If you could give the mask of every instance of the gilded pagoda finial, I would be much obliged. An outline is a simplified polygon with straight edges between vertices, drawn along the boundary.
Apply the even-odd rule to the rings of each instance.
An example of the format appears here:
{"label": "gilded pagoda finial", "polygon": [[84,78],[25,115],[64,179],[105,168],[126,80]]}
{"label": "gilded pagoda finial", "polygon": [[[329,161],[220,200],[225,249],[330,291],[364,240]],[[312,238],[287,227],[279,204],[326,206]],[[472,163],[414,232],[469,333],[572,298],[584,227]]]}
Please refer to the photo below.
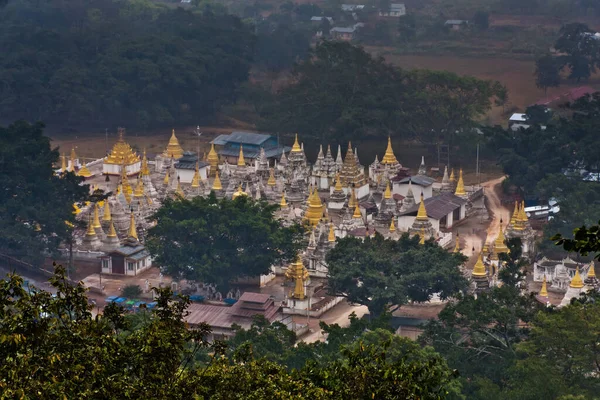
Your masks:
{"label": "gilded pagoda finial", "polygon": [[459,177],[455,193],[456,196],[466,196],[466,192],[464,186],[463,176],[463,172],[462,167],[459,171]]}
{"label": "gilded pagoda finial", "polygon": [[417,215],[416,220],[421,221],[426,221],[429,219],[428,218],[424,201],[424,197],[423,192],[421,192],[420,201]]}

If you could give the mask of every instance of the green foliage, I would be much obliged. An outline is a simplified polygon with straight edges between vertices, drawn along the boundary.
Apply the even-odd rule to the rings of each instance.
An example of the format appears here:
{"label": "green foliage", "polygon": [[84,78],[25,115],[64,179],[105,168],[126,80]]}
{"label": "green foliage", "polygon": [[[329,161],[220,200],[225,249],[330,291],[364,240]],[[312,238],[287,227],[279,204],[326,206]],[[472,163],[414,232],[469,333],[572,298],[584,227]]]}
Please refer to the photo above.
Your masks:
{"label": "green foliage", "polygon": [[25,0],[13,2],[0,11],[0,75],[3,83],[0,87],[0,105],[5,115],[69,127],[83,126],[87,127],[123,124],[140,127],[180,124],[209,118],[224,105],[232,101],[239,84],[247,80],[253,51],[254,38],[250,30],[235,17],[211,13],[199,14],[179,8],[168,8],[146,0],[135,1],[43,2]]}
{"label": "green foliage", "polygon": [[132,284],[133,285],[128,285],[123,288],[121,294],[122,296],[130,298],[135,298],[141,295],[142,294],[142,290],[140,286]]}
{"label": "green foliage", "polygon": [[476,11],[473,17],[472,21],[476,28],[483,31],[483,30],[487,30],[489,27],[489,13],[484,11],[478,10],[480,11]]}
{"label": "green foliage", "polygon": [[568,252],[576,252],[586,257],[590,253],[596,253],[594,258],[600,258],[600,220],[597,225],[593,225],[588,228],[584,225],[573,230],[573,239],[568,239],[560,233],[555,234],[551,239],[555,241],[555,244],[563,247]]}
{"label": "green foliage", "polygon": [[557,61],[553,56],[548,54],[541,57],[536,60],[536,68],[535,72],[536,80],[536,86],[539,88],[544,89],[545,93],[549,87],[558,87],[560,83],[560,66]]}
{"label": "green foliage", "polygon": [[246,330],[239,326],[234,326],[235,335],[227,341],[228,349],[233,352],[235,352],[247,345],[251,343],[253,356],[257,358],[264,358],[281,364],[292,350],[296,341],[296,336],[294,332],[289,330],[285,325],[280,322],[269,323],[267,319],[262,316],[258,315],[254,317],[250,330]]}
{"label": "green foliage", "polygon": [[37,263],[42,262],[45,250],[55,254],[60,243],[71,239],[71,229],[64,221],[74,223],[73,203],[83,201],[86,197],[89,189],[87,185],[79,186],[82,179],[69,172],[60,177],[56,176],[54,169],[59,159],[59,150],[50,148],[50,139],[43,135],[44,124],[39,123],[31,125],[23,121],[19,121],[7,127],[0,127],[0,178],[4,189],[0,194],[0,252],[27,261]]}
{"label": "green foliage", "polygon": [[[193,330],[187,330],[183,318],[189,299],[179,296],[175,299],[169,289],[158,289],[157,307],[150,312],[144,311],[139,318],[124,315],[121,306],[109,304],[100,316],[92,318],[83,285],[70,286],[66,281],[63,268],[59,266],[50,282],[57,292],[55,297],[44,291],[27,291],[23,289],[23,280],[15,274],[0,282],[0,374],[0,391],[5,398],[54,399],[58,398],[123,399],[352,399],[442,399],[456,388],[455,374],[450,371],[443,360],[429,349],[421,349],[414,343],[379,330],[365,336],[365,343],[358,343],[343,350],[337,360],[323,364],[310,363],[304,368],[289,372],[281,365],[264,359],[254,359],[251,345],[240,345],[231,357],[225,357],[225,349],[221,343],[211,345],[202,340],[209,332],[208,326],[202,325]],[[253,330],[261,326],[259,336],[272,328],[288,336],[283,327],[269,327],[262,321],[258,321]],[[196,363],[196,355],[209,349],[213,351],[207,362]]]}
{"label": "green foliage", "polygon": [[467,295],[459,296],[457,300],[448,304],[439,315],[438,319],[427,324],[421,341],[433,346],[436,351],[446,358],[450,367],[458,369],[464,385],[464,393],[471,398],[481,387],[483,379],[497,385],[503,384],[506,374],[506,369],[512,366],[516,360],[516,346],[528,337],[529,331],[527,323],[531,322],[541,306],[534,298],[520,295],[520,284],[526,277],[521,271],[526,264],[520,259],[520,243],[508,242],[512,255],[501,254],[501,260],[507,263],[498,275],[504,284],[478,296]]}
{"label": "green foliage", "polygon": [[324,141],[341,141],[347,139],[394,136],[405,138],[417,138],[423,141],[434,142],[441,136],[452,136],[456,130],[474,125],[472,121],[490,110],[494,96],[505,94],[505,90],[500,84],[445,72],[421,71],[406,72],[390,65],[381,58],[373,58],[361,48],[348,43],[324,41],[318,44],[308,59],[294,68],[292,72],[293,79],[291,84],[281,90],[261,115],[263,121],[259,124],[262,129],[291,133],[297,132],[303,135],[317,137]]}
{"label": "green foliage", "polygon": [[280,71],[291,67],[295,62],[305,58],[308,53],[310,45],[310,32],[304,32],[284,24],[271,24],[267,22],[257,26],[257,40],[255,58],[255,62],[259,65],[271,71]]}
{"label": "green foliage", "polygon": [[372,315],[377,316],[384,312],[388,306],[400,306],[410,301],[423,302],[430,300],[435,293],[439,293],[441,299],[445,299],[465,289],[466,282],[458,267],[466,260],[464,256],[448,252],[430,240],[421,246],[418,238],[411,238],[405,233],[398,241],[383,238],[383,236],[367,237],[363,240],[352,237],[347,237],[338,241],[335,247],[326,255],[329,272],[329,284],[332,294],[346,297],[350,302],[366,305]]}
{"label": "green foliage", "polygon": [[146,245],[152,254],[156,263],[162,266],[163,271],[172,277],[215,283],[223,290],[234,280],[239,277],[252,277],[268,273],[271,266],[292,260],[301,246],[303,238],[300,226],[282,227],[273,215],[278,206],[252,200],[246,196],[241,196],[233,200],[226,199],[218,200],[212,192],[209,197],[196,197],[190,200],[183,199],[175,200],[167,199],[153,217],[157,224],[149,230]]}

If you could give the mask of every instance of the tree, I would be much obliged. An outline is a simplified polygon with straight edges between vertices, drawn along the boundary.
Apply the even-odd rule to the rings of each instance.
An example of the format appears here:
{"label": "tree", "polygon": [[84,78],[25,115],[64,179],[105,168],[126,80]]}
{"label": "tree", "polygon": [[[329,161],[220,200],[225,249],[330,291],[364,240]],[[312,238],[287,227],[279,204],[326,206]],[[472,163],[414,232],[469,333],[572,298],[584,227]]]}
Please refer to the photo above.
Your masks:
{"label": "tree", "polygon": [[[51,3],[26,0],[12,2],[0,10],[0,54],[11,54],[0,58],[0,104],[3,114],[34,121],[43,120],[50,125],[68,129],[104,127],[108,124],[132,127],[171,126],[173,122],[184,123],[212,117],[224,105],[234,101],[238,86],[247,80],[254,49],[254,34],[238,18],[228,15],[216,15],[214,6],[206,13],[169,7],[148,0],[99,2],[67,2]],[[32,62],[30,54],[38,55]]]}
{"label": "tree", "polygon": [[544,90],[545,94],[547,93],[547,88],[552,87],[558,87],[560,84],[560,66],[557,61],[553,56],[549,55],[544,55],[536,60],[536,67],[534,75],[536,76],[536,86],[539,88]]}
{"label": "tree", "polygon": [[228,349],[233,352],[248,344],[252,344],[252,353],[255,358],[264,358],[282,364],[293,350],[296,339],[296,334],[287,328],[283,323],[276,321],[272,323],[262,316],[258,315],[253,318],[252,324],[249,330],[244,329],[238,325],[234,325],[234,336],[227,341]]}
{"label": "tree", "polygon": [[255,58],[255,62],[265,67],[271,71],[279,71],[289,68],[296,62],[305,58],[308,53],[310,45],[310,36],[308,32],[304,32],[291,28],[284,24],[279,24],[272,26],[268,23],[260,25],[257,40]]}
{"label": "tree", "polygon": [[525,274],[521,272],[526,264],[521,258],[521,247],[518,239],[507,243],[511,252],[500,256],[505,265],[499,272],[499,277],[503,284],[477,296],[469,295],[458,295],[457,300],[447,304],[439,315],[438,320],[429,322],[420,340],[425,343],[433,346],[435,350],[445,357],[450,367],[458,369],[465,389],[463,393],[470,398],[477,398],[475,394],[480,388],[482,378],[496,385],[501,385],[505,378],[506,369],[513,365],[516,359],[516,346],[528,337],[529,331],[527,323],[531,321],[542,306],[533,298],[520,295],[521,285],[525,278]]}
{"label": "tree", "polygon": [[72,204],[85,200],[89,189],[88,185],[80,185],[82,178],[75,176],[72,172],[59,176],[54,172],[59,160],[59,149],[51,149],[49,138],[43,135],[44,125],[40,123],[32,124],[23,121],[19,121],[6,127],[0,127],[0,175],[4,189],[0,195],[0,252],[20,259],[38,264],[45,258],[44,252],[56,253],[59,245],[71,237],[71,227],[76,222]]}
{"label": "tree", "polygon": [[413,41],[416,37],[417,31],[416,24],[416,20],[413,14],[407,14],[409,15],[404,15],[398,18],[398,31],[400,39],[406,42]]}
{"label": "tree", "polygon": [[473,23],[477,29],[481,30],[483,31],[488,29],[489,27],[489,13],[485,11],[479,10],[477,11],[476,11],[473,17]]}
{"label": "tree", "polygon": [[[0,357],[0,388],[4,397],[47,399],[65,398],[174,399],[309,399],[330,400],[376,398],[386,399],[401,398],[441,399],[456,386],[455,375],[438,355],[408,342],[398,344],[398,339],[387,337],[391,342],[355,346],[344,351],[341,359],[322,366],[313,364],[289,373],[282,365],[263,359],[254,359],[251,344],[242,346],[229,358],[222,343],[209,344],[204,339],[211,331],[205,323],[190,331],[183,320],[189,299],[181,296],[174,297],[170,289],[157,289],[157,305],[151,312],[151,317],[133,328],[122,307],[113,303],[107,306],[101,315],[92,317],[83,285],[69,286],[62,267],[57,267],[55,276],[50,281],[57,295],[35,289],[25,291],[22,278],[14,274],[0,281]],[[213,354],[207,362],[195,363],[195,354],[210,348]],[[392,360],[386,357],[386,348],[395,347]]]}
{"label": "tree", "polygon": [[332,294],[346,297],[350,302],[366,305],[373,316],[377,316],[384,312],[388,306],[400,306],[410,301],[423,302],[430,300],[437,292],[443,300],[466,288],[466,282],[458,268],[465,260],[464,256],[448,252],[431,241],[422,246],[417,238],[410,238],[407,233],[397,241],[385,239],[380,235],[363,240],[349,236],[338,241],[335,248],[329,252],[326,259],[329,271],[329,285]]}
{"label": "tree", "polygon": [[374,58],[361,48],[345,42],[323,41],[315,47],[305,61],[294,67],[290,84],[279,91],[270,106],[265,108],[260,125],[261,129],[292,133],[297,132],[307,136],[317,137],[325,142],[359,138],[396,136],[410,138],[420,134],[419,139],[429,143],[438,141],[438,135],[451,134],[459,129],[472,126],[474,119],[486,113],[491,107],[493,98],[504,89],[500,84],[445,72],[421,71],[406,72],[389,64],[382,57]]}
{"label": "tree", "polygon": [[142,294],[142,290],[140,286],[139,285],[135,285],[131,284],[133,285],[128,285],[123,288],[122,292],[122,296],[130,298],[135,298],[141,295]]}
{"label": "tree", "polygon": [[563,26],[560,31],[560,35],[555,44],[555,49],[568,55],[562,58],[562,62],[563,66],[568,66],[570,70],[569,78],[576,79],[578,83],[582,79],[588,79],[593,71],[595,73],[596,66],[600,58],[600,45],[597,40],[593,37],[594,32],[586,25],[581,23],[571,23]]}
{"label": "tree", "polygon": [[535,105],[527,107],[525,113],[527,117],[527,121],[529,124],[542,125],[547,125],[552,118],[553,114],[551,110],[545,106],[541,105]]}
{"label": "tree", "polygon": [[218,200],[213,192],[209,197],[196,197],[190,200],[166,200],[152,218],[157,224],[149,230],[146,244],[157,264],[161,265],[164,272],[178,279],[199,280],[218,284],[221,290],[225,290],[234,279],[241,277],[252,277],[268,273],[272,265],[289,261],[295,257],[302,244],[302,229],[297,225],[287,228],[282,226],[272,215],[278,206],[252,200],[246,196],[241,196],[233,200],[224,199]]}

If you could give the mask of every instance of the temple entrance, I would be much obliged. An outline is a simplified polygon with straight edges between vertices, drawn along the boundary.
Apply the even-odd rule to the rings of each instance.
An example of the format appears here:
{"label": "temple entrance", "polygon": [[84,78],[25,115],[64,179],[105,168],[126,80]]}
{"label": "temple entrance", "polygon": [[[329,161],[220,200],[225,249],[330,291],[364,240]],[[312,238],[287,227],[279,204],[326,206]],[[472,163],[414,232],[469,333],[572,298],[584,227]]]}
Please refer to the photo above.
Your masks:
{"label": "temple entrance", "polygon": [[124,262],[124,257],[114,257],[113,255],[112,260],[112,273],[117,274],[123,274],[125,273]]}

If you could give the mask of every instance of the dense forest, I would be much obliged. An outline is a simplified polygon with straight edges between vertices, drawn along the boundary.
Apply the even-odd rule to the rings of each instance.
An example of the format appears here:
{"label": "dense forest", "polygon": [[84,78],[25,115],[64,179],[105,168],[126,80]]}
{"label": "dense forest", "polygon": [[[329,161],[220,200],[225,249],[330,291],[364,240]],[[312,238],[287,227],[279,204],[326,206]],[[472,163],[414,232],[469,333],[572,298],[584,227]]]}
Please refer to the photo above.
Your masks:
{"label": "dense forest", "polygon": [[0,10],[0,105],[3,117],[11,120],[22,118],[33,121],[42,120],[50,125],[60,123],[60,128],[104,126],[111,123],[142,127],[201,121],[213,115],[224,104],[233,101],[238,84],[247,80],[253,53],[254,37],[248,26],[235,16],[195,13],[178,8],[167,8],[143,1],[34,1],[11,1]]}

